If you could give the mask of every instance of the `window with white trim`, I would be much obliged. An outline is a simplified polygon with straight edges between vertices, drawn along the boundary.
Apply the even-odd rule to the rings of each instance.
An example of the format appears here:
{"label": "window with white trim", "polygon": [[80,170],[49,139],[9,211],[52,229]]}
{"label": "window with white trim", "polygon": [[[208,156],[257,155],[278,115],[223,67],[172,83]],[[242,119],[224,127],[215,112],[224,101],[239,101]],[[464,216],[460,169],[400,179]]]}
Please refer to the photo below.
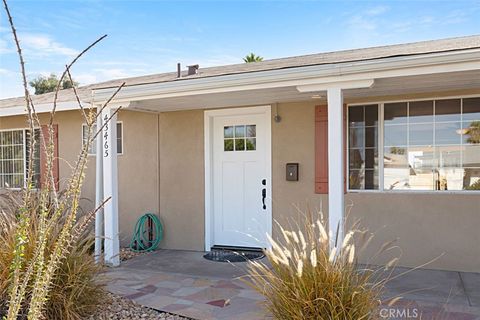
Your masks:
{"label": "window with white trim", "polygon": [[[117,129],[117,154],[123,154],[123,123],[121,122],[117,122],[116,131]],[[86,143],[87,135],[88,135],[87,128],[88,128],[86,124],[82,124],[82,143],[84,144]],[[96,141],[95,139],[90,147],[88,154],[92,155],[96,155]],[[94,124],[92,128],[94,133],[96,133],[96,124],[95,126]]]}
{"label": "window with white trim", "polygon": [[349,189],[378,189],[378,105],[363,105],[349,108],[349,120],[348,124],[349,140],[349,178]]}
{"label": "window with white trim", "polygon": [[[384,103],[376,105],[348,106],[348,128],[349,190],[365,189],[382,190],[460,191],[465,190],[480,190],[480,97],[476,98],[462,98]],[[383,158],[383,163],[378,163],[379,158]]]}
{"label": "window with white trim", "polygon": [[[24,188],[27,176],[27,171],[29,155],[30,130],[24,129],[19,129],[17,130],[6,130],[0,131],[0,188]],[[40,147],[37,143],[35,150],[33,161],[33,172],[34,170],[33,182],[36,187],[39,183],[40,179]],[[36,141],[39,141],[40,130],[35,130],[35,137]]]}

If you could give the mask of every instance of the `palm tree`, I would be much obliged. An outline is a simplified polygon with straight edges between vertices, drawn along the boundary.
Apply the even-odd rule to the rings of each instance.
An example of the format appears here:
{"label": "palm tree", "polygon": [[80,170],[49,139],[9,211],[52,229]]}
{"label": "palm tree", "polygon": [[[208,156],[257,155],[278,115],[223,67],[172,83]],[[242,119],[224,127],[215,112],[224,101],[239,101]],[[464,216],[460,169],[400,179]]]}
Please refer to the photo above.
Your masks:
{"label": "palm tree", "polygon": [[263,57],[258,56],[253,53],[250,53],[250,54],[244,57],[243,59],[245,63],[259,62],[263,61]]}
{"label": "palm tree", "polygon": [[480,144],[480,121],[472,121],[470,125],[465,134],[469,136],[467,139],[467,143],[476,144]]}

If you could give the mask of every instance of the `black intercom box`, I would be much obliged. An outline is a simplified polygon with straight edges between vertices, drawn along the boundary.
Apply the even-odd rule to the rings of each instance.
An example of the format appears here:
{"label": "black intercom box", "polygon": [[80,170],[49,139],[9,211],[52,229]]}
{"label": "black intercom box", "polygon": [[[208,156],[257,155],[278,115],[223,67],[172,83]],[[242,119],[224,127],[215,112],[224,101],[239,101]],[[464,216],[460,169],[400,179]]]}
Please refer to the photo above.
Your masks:
{"label": "black intercom box", "polygon": [[297,163],[287,163],[286,166],[286,180],[289,181],[298,181],[299,179],[299,164]]}

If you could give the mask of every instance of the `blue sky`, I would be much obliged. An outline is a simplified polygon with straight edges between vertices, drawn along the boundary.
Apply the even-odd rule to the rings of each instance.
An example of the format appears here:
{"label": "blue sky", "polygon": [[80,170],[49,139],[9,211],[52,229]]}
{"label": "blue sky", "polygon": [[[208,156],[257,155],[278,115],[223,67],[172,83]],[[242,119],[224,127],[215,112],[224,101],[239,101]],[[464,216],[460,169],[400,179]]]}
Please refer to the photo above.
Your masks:
{"label": "blue sky", "polygon": [[[10,0],[9,4],[23,45],[29,78],[61,72],[64,65],[76,54],[101,35],[108,34],[107,38],[90,52],[74,68],[72,76],[82,84],[87,84],[116,78],[171,71],[175,71],[177,61],[184,65],[199,63],[201,67],[237,63],[242,63],[242,57],[253,52],[267,59],[336,50],[480,34],[480,0],[470,1],[247,1],[136,1],[114,0],[76,1],[34,1]],[[22,95],[18,63],[5,15],[2,8],[0,23],[0,98]]]}

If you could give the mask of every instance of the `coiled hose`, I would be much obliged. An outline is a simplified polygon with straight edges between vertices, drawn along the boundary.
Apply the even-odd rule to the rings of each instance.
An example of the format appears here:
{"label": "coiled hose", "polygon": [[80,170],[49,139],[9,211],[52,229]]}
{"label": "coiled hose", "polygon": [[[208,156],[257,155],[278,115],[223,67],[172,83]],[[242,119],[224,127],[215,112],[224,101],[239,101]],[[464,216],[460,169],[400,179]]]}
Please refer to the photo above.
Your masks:
{"label": "coiled hose", "polygon": [[154,251],[158,246],[163,237],[163,227],[161,223],[159,218],[155,215],[151,213],[146,213],[137,220],[134,230],[133,237],[130,243],[130,250],[137,252],[147,252]]}

